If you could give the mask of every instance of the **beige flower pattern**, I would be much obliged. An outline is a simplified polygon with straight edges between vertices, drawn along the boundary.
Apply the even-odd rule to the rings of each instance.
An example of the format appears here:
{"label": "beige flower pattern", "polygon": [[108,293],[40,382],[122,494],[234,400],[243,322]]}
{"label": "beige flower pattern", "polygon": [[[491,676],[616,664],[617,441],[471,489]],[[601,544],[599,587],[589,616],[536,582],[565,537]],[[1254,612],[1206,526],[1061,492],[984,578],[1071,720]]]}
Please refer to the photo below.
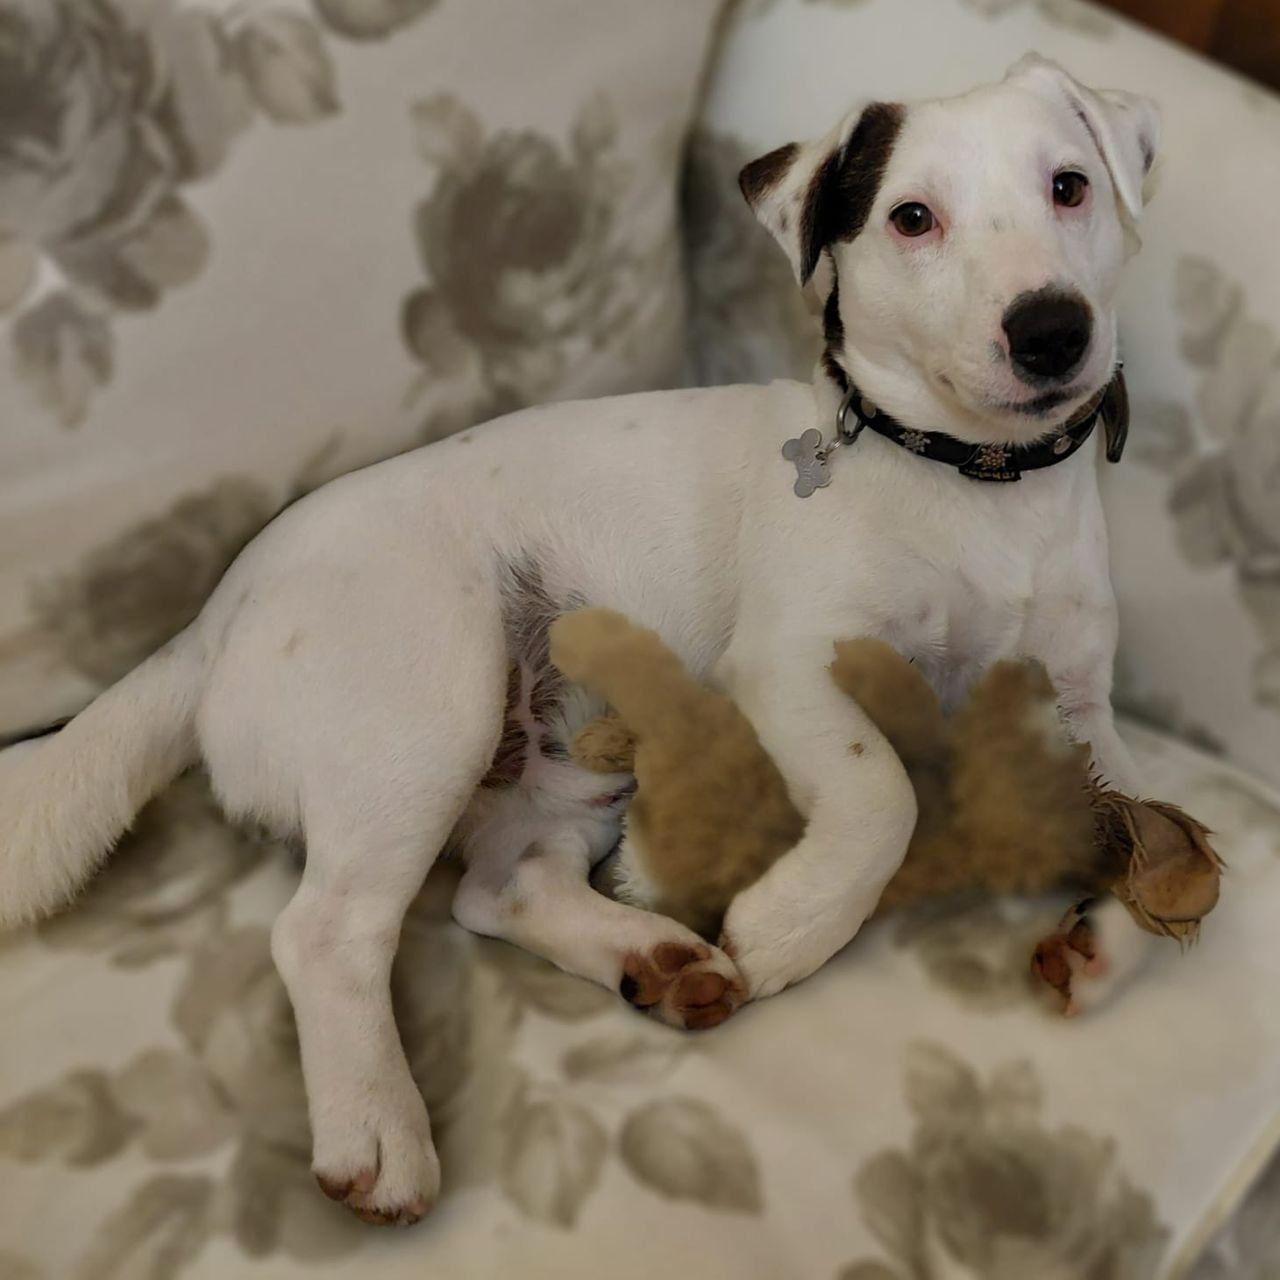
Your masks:
{"label": "beige flower pattern", "polygon": [[186,190],[219,170],[240,134],[258,117],[286,127],[321,123],[340,108],[337,74],[324,32],[361,41],[386,36],[428,12],[437,0],[316,0],[316,13],[278,1],[221,8],[170,0],[0,0],[0,312],[20,308],[10,327],[15,372],[41,407],[64,428],[85,423],[94,397],[113,377],[113,317],[155,309],[167,292],[189,284],[202,272],[210,251],[210,233]]}
{"label": "beige flower pattern", "polygon": [[342,437],[334,435],[303,461],[284,495],[245,475],[226,475],[213,480],[207,487],[181,496],[165,510],[128,528],[92,550],[74,567],[35,581],[30,588],[30,608],[42,644],[60,657],[65,666],[102,685],[119,679],[193,620],[238,553],[283,508],[329,478]]}
{"label": "beige flower pattern", "polygon": [[1263,649],[1252,671],[1255,698],[1261,706],[1280,713],[1280,333],[1250,311],[1242,286],[1206,259],[1188,256],[1179,263],[1175,296],[1182,332],[1182,355],[1200,374],[1192,415],[1173,405],[1155,404],[1146,415],[1141,461],[1171,475],[1168,504],[1181,554],[1197,569],[1231,566],[1242,604],[1251,616]]}
{"label": "beige flower pattern", "polygon": [[224,822],[203,774],[194,772],[184,775],[142,813],[108,873],[95,878],[73,909],[44,920],[37,927],[40,938],[51,947],[101,956],[122,969],[140,968],[162,958],[177,957],[228,926],[228,892],[256,870],[266,853],[280,850],[264,837],[235,829]]}
{"label": "beige flower pattern", "polygon": [[[176,960],[183,970],[169,1012],[174,1038],[144,1047],[118,1068],[84,1067],[15,1100],[0,1113],[0,1157],[92,1169],[134,1152],[153,1170],[122,1193],[76,1268],[74,1280],[141,1275],[173,1280],[218,1236],[229,1236],[248,1257],[286,1256],[304,1262],[328,1261],[357,1252],[371,1237],[366,1228],[319,1194],[310,1173],[310,1135],[296,1034],[287,994],[274,969],[266,926],[235,923],[231,897],[271,858],[290,857],[280,846],[230,830],[218,815],[202,777],[190,774],[150,806],[111,863],[73,910],[39,927],[44,944],[99,955],[128,973]],[[430,1109],[450,1191],[490,1184],[523,1216],[554,1230],[570,1229],[583,1214],[613,1160],[640,1186],[666,1199],[752,1215],[764,1208],[760,1169],[745,1133],[708,1101],[677,1096],[636,1104],[633,1092],[660,1084],[694,1047],[677,1033],[641,1022],[611,994],[506,944],[473,938],[451,922],[450,907],[458,869],[445,864],[431,877],[405,923],[393,976],[393,998],[410,1066]],[[550,1070],[534,1071],[522,1061],[524,1036],[539,1022],[569,1030],[571,1040]],[[199,1163],[214,1156],[218,1172]]]}
{"label": "beige flower pattern", "polygon": [[1061,914],[1061,907],[980,900],[962,899],[927,905],[905,913],[892,924],[894,943],[914,957],[930,981],[975,1012],[995,1012],[1031,1004],[1033,991],[1029,976],[1029,960],[1037,942],[1048,934]]}
{"label": "beige flower pattern", "polygon": [[618,203],[626,198],[627,172],[614,156],[616,126],[607,97],[585,106],[566,147],[532,130],[505,129],[489,134],[467,106],[453,95],[438,94],[415,103],[411,115],[420,155],[434,176],[431,192],[416,208],[413,229],[427,282],[404,298],[400,325],[404,342],[423,370],[408,394],[410,403],[429,389],[434,400],[422,433],[428,440],[549,396],[583,352],[608,347],[630,328],[649,299],[661,246],[639,257],[621,244],[616,233]]}
{"label": "beige flower pattern", "polygon": [[273,515],[278,505],[268,488],[247,477],[221,477],[203,490],[184,495],[163,512],[127,529],[91,552],[73,568],[32,584],[31,605],[34,620],[67,666],[102,684],[118,679],[192,621],[236,555]]}
{"label": "beige flower pattern", "polygon": [[1114,34],[1118,24],[1098,7],[1083,0],[962,0],[965,4],[986,17],[997,18],[1023,7],[1032,6],[1047,23],[1060,27],[1076,35],[1098,38],[1105,38]]}
{"label": "beige flower pattern", "polygon": [[1041,1087],[1033,1064],[1024,1060],[1002,1064],[984,1082],[975,1070],[940,1044],[922,1043],[912,1046],[906,1066],[904,1093],[915,1124],[908,1147],[880,1152],[858,1169],[853,1188],[866,1226],[883,1250],[887,1261],[862,1260],[841,1271],[841,1280],[937,1280],[961,1274],[992,1280],[1048,1280],[1144,1280],[1155,1275],[1167,1235],[1147,1197],[1124,1178],[1113,1143],[1076,1126],[1049,1127],[1041,1120]]}

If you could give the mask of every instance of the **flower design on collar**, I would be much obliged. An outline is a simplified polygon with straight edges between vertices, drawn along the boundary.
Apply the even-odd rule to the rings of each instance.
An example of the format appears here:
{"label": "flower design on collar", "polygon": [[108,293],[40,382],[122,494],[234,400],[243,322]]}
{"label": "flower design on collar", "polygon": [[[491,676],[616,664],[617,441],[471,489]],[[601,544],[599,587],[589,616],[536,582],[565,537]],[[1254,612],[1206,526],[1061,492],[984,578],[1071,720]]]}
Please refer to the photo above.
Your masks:
{"label": "flower design on collar", "polygon": [[928,437],[925,432],[913,429],[903,429],[899,434],[899,443],[911,452],[919,454],[924,452],[928,446]]}
{"label": "flower design on collar", "polygon": [[983,471],[1001,471],[1008,465],[1010,452],[1008,446],[997,444],[983,444],[978,447],[973,457],[972,465]]}

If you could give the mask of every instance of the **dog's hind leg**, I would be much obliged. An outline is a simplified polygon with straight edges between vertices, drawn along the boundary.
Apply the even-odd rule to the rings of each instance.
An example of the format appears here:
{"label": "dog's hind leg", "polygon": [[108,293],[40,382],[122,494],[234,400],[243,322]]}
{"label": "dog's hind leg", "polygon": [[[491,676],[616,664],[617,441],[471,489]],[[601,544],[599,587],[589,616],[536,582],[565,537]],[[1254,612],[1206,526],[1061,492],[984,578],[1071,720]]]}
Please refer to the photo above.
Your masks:
{"label": "dog's hind leg", "polygon": [[[478,662],[446,670],[447,679],[362,679],[359,671],[348,672],[336,706],[331,688],[318,718],[327,726],[316,754],[303,762],[301,803],[308,855],[301,884],[273,927],[272,952],[296,1014],[313,1138],[313,1169],[324,1192],[374,1223],[411,1223],[429,1210],[439,1192],[440,1172],[425,1104],[411,1076],[393,1015],[389,979],[403,918],[490,760],[501,724],[502,663],[499,655],[486,672]],[[394,695],[371,698],[378,685]],[[364,670],[387,670],[374,660]]]}
{"label": "dog's hind leg", "polygon": [[453,905],[456,920],[471,931],[504,939],[549,960],[560,968],[620,992],[632,1005],[652,1012],[669,1025],[689,1029],[705,1029],[726,1020],[746,998],[745,988],[731,959],[689,929],[665,917],[605,898],[588,884],[591,856],[588,841],[569,827],[543,837],[521,851],[485,850],[472,858]]}

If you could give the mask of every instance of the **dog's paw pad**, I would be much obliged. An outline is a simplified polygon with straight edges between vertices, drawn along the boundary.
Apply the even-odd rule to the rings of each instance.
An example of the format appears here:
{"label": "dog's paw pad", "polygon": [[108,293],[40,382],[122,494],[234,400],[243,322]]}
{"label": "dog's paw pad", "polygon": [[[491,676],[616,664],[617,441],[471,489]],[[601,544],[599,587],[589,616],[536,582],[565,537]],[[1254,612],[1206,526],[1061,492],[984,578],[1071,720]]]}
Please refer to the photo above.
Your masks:
{"label": "dog's paw pad", "polygon": [[745,987],[731,959],[704,943],[663,942],[647,953],[631,953],[624,960],[624,972],[619,989],[624,998],[637,1007],[653,1011],[662,1021],[681,1029],[706,1029],[725,1021],[746,999]]}
{"label": "dog's paw pad", "polygon": [[359,1219],[374,1225],[409,1226],[427,1214],[437,1201],[440,1185],[440,1165],[432,1142],[427,1112],[419,1099],[417,1107],[404,1107],[400,1113],[368,1118],[337,1134],[330,1134],[317,1150],[312,1170],[325,1196],[347,1206]]}
{"label": "dog's paw pad", "polygon": [[1064,1016],[1071,1017],[1098,1003],[1099,988],[1111,971],[1111,959],[1102,949],[1100,937],[1089,915],[1090,902],[1083,902],[1072,907],[1059,923],[1056,931],[1036,945],[1031,962],[1032,975],[1039,988]]}

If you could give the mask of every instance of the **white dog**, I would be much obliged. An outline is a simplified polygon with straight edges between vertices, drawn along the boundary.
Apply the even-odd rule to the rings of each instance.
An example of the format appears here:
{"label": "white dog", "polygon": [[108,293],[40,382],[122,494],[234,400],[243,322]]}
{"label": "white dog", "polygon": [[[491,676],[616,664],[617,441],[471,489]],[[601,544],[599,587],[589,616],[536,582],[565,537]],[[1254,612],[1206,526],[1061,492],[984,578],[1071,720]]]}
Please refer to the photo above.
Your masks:
{"label": "white dog", "polygon": [[[824,291],[827,348],[814,382],[656,393],[534,408],[336,481],[287,510],[236,561],[195,623],[56,734],[0,754],[0,921],[17,922],[63,903],[97,866],[148,798],[183,768],[203,759],[226,811],[304,836],[308,855],[299,890],[274,927],[272,949],[296,1009],[314,1138],[314,1167],[324,1189],[373,1221],[413,1221],[434,1202],[440,1179],[427,1113],[410,1076],[393,1019],[387,980],[404,912],[451,836],[467,863],[454,914],[467,928],[513,941],[682,1025],[705,1026],[812,973],[855,934],[902,858],[914,823],[914,796],[896,756],[825,671],[838,636],[887,637],[952,700],[995,658],[1031,654],[1045,662],[1063,697],[1063,713],[1111,781],[1133,785],[1108,705],[1116,624],[1090,426],[1116,366],[1114,294],[1159,131],[1154,106],[1128,94],[1090,92],[1051,63],[1024,60],[1001,83],[952,100],[866,107],[817,142],[778,149],[743,170],[743,193],[806,283]],[[722,952],[669,921],[595,894],[587,874],[615,841],[627,781],[579,773],[565,757],[566,737],[596,709],[559,683],[546,661],[546,625],[561,609],[580,602],[610,606],[657,630],[695,670],[730,691],[754,722],[809,822],[802,841],[730,907]],[[839,415],[850,443],[830,454],[806,430],[834,439]]]}

